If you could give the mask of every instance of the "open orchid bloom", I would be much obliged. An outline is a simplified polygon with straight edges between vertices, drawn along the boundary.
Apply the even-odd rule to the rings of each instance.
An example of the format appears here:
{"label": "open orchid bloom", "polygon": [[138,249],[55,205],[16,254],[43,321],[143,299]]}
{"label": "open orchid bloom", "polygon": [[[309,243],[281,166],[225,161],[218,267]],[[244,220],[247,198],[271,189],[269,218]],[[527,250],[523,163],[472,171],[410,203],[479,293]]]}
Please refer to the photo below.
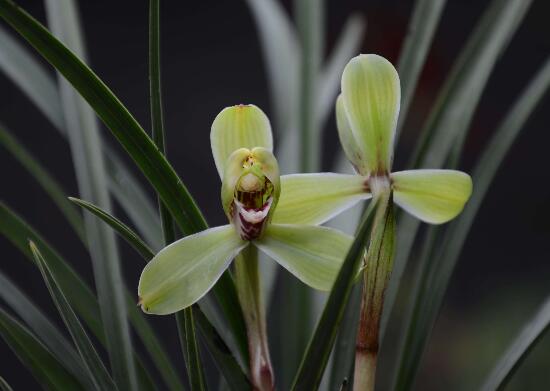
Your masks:
{"label": "open orchid bloom", "polygon": [[[224,210],[230,224],[206,230],[179,240],[161,250],[143,270],[138,289],[142,309],[146,312],[156,314],[166,314],[173,313],[193,304],[209,291],[237,255],[248,246],[255,246],[279,263],[303,282],[316,289],[329,291],[352,241],[350,236],[329,228],[303,225],[299,216],[294,220],[291,215],[283,224],[271,224],[271,220],[282,192],[277,161],[272,153],[272,135],[269,120],[258,107],[251,105],[240,105],[224,109],[215,119],[211,132],[211,145],[215,163],[222,182],[221,198]],[[296,202],[302,202],[298,195],[294,195]]]}
{"label": "open orchid bloom", "polygon": [[341,84],[342,91],[336,102],[337,127],[341,144],[358,175],[346,175],[327,173],[290,175],[281,178],[281,195],[278,208],[273,217],[273,223],[282,224],[291,221],[302,224],[321,224],[361,200],[392,189],[394,201],[409,213],[427,223],[440,224],[451,220],[461,212],[472,191],[472,182],[470,176],[460,171],[426,169],[391,172],[395,131],[400,105],[400,84],[398,75],[392,64],[381,56],[369,54],[354,57],[344,69]]}

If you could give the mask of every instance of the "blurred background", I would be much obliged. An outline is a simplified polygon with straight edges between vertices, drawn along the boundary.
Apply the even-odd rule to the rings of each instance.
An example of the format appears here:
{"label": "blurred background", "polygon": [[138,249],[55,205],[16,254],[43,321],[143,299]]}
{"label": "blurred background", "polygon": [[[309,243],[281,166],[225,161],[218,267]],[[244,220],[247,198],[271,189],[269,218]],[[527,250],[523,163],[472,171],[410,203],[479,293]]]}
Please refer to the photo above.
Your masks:
{"label": "blurred background", "polygon": [[[468,390],[477,385],[524,321],[550,292],[550,177],[547,171],[550,140],[550,93],[532,116],[505,160],[479,212],[455,272],[418,378],[417,390]],[[219,199],[220,184],[210,152],[209,136],[211,121],[223,107],[240,103],[255,103],[269,115],[273,112],[259,39],[250,11],[244,1],[165,2],[161,11],[163,89],[169,159],[199,204],[211,225],[225,223]],[[147,57],[148,1],[80,1],[79,6],[86,39],[90,65],[132,112],[145,129],[149,129]],[[467,141],[461,168],[468,172],[476,161],[480,151],[514,100],[550,52],[550,1],[535,0],[522,25],[496,66],[476,112]],[[395,169],[403,168],[428,112],[452,65],[488,1],[474,0],[448,0],[396,152]],[[93,284],[89,257],[54,205],[35,182],[10,154],[0,147],[0,198],[35,226]],[[78,195],[68,144],[44,117],[4,75],[0,73],[0,119],[55,176],[64,186],[68,195]],[[414,2],[379,0],[326,0],[326,51],[331,50],[348,16],[355,12],[366,18],[368,25],[361,46],[361,53],[377,53],[396,63]],[[1,268],[50,314],[56,314],[38,271],[4,238],[0,238]],[[550,334],[526,360],[508,388],[519,390],[545,390],[550,383]],[[30,389],[37,386],[6,345],[0,340],[1,375],[16,389]],[[332,170],[338,144],[334,117],[332,113],[323,132],[322,170]],[[124,243],[120,243],[125,278],[129,287],[137,286],[141,265],[136,254]],[[180,349],[169,341],[178,337],[172,317],[151,319],[162,332],[175,358]],[[46,22],[42,2],[19,0],[19,4],[39,20]],[[128,220],[121,209],[115,206],[115,214],[124,221]],[[105,137],[116,149],[121,149],[106,130]],[[285,8],[292,14],[291,2],[283,1]]]}

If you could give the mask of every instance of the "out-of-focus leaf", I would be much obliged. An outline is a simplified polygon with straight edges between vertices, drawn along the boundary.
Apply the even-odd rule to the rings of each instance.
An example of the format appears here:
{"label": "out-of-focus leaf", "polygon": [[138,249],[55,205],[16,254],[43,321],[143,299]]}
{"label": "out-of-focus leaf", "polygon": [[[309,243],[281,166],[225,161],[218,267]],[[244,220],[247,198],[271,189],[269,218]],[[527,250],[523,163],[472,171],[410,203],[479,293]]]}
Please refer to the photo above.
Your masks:
{"label": "out-of-focus leaf", "polygon": [[249,381],[222,338],[221,339],[217,331],[208,320],[202,311],[194,306],[193,312],[197,324],[211,355],[216,363],[217,367],[222,373],[227,384],[230,390],[237,391],[250,390],[251,386]]}
{"label": "out-of-focus leaf", "polygon": [[0,390],[5,391],[13,391],[13,390],[10,385],[9,385],[5,379],[0,376]]}
{"label": "out-of-focus leaf", "polygon": [[348,61],[357,54],[360,48],[366,27],[366,21],[360,14],[352,14],[347,20],[335,46],[328,59],[326,64],[323,68],[320,78],[321,85],[317,100],[317,114],[321,125],[324,123],[334,107],[334,103],[339,90],[342,72]]}
{"label": "out-of-focus leaf", "polygon": [[345,378],[353,384],[353,375],[355,352],[356,347],[355,342],[355,337],[357,334],[361,301],[361,296],[362,284],[356,283],[354,286],[347,304],[334,346],[332,360],[332,367],[330,377],[329,390],[337,390],[342,384]]}
{"label": "out-of-focus leaf", "polygon": [[0,297],[22,320],[64,367],[83,384],[88,384],[90,389],[94,387],[87,374],[77,353],[71,344],[49,320],[7,276],[0,272]]}
{"label": "out-of-focus leaf", "polygon": [[[132,345],[127,317],[119,254],[114,233],[99,221],[86,216],[84,221],[89,247],[98,299],[112,374],[117,385],[122,389],[137,389],[136,371],[132,355]],[[62,107],[80,195],[107,211],[111,210],[111,202],[108,191],[98,122],[93,112],[87,103],[72,87],[66,80],[59,78],[59,85]],[[47,18],[52,32],[81,58],[85,59],[84,40],[77,14],[77,4],[72,0],[45,0]]]}
{"label": "out-of-focus leaf", "polygon": [[522,330],[501,357],[491,372],[481,388],[482,391],[491,391],[502,390],[513,375],[516,370],[531,350],[540,340],[550,327],[550,299],[546,299],[537,312],[529,321],[525,323]]}
{"label": "out-of-focus leaf", "polygon": [[[493,0],[476,25],[474,33],[470,36],[445,83],[429,116],[410,163],[410,168],[441,168],[448,156],[453,143],[467,131],[481,95],[498,58],[517,29],[531,3],[531,0]],[[398,244],[394,268],[386,296],[384,314],[382,322],[383,331],[396,298],[398,288],[420,224],[417,219],[405,215],[400,218],[397,236]]]}
{"label": "out-of-focus leaf", "polygon": [[[85,201],[72,198],[70,200],[85,208],[108,224],[131,245],[137,250],[145,261],[149,261],[153,258],[155,254],[139,236],[123,223],[114,217],[101,210],[95,206]],[[199,326],[204,335],[205,339],[214,358],[219,368],[223,371],[228,370],[229,374],[233,373],[231,368],[228,369],[224,367],[225,364],[233,366],[232,361],[234,358],[225,357],[225,353],[226,345],[218,342],[223,340],[220,336],[216,334],[216,328],[208,322],[208,318],[201,312],[201,316],[205,318],[200,321]],[[167,382],[169,382],[171,389],[181,389],[182,385],[172,366],[161,348],[158,353],[150,352],[155,358],[155,362],[157,366],[163,373]],[[219,327],[223,327],[223,322],[216,318],[218,312],[212,308],[215,306],[205,297],[200,301],[199,305],[209,311],[209,317],[214,317],[213,321]],[[144,322],[143,317],[138,315],[134,317],[130,316],[134,322]],[[151,341],[150,347],[154,346],[155,341]],[[146,334],[142,338],[148,338]],[[217,362],[218,358],[223,362]],[[203,331],[203,327],[208,327],[204,330]]]}
{"label": "out-of-focus leaf", "polygon": [[[50,267],[54,276],[64,291],[69,291],[72,293],[68,298],[71,306],[83,320],[91,331],[103,345],[105,341],[97,300],[90,289],[66,261],[54,250],[24,221],[0,201],[0,233],[4,236],[25,255],[31,262],[33,258],[27,244],[30,239],[39,246],[43,254],[48,258]],[[170,362],[162,348],[162,344],[154,334],[149,323],[145,322],[142,314],[135,305],[134,296],[126,293],[126,303],[130,320],[139,336],[147,349],[155,359],[155,365],[159,366],[160,372],[164,374],[164,370],[169,367]],[[148,380],[140,362],[139,375],[142,381]],[[154,388],[149,384],[140,383],[148,389]]]}
{"label": "out-of-focus leaf", "polygon": [[54,80],[37,61],[33,59],[31,54],[16,41],[4,28],[0,26],[0,68],[29,98],[52,123],[63,126],[63,116],[60,99],[56,84]]}
{"label": "out-of-focus leaf", "polygon": [[85,388],[69,373],[34,335],[21,324],[0,308],[0,334],[6,343],[14,352],[22,363],[26,366],[41,385],[47,389],[52,390],[84,390]]}
{"label": "out-of-focus leaf", "polygon": [[412,383],[428,338],[439,311],[451,276],[476,214],[501,163],[528,119],[550,85],[550,60],[546,60],[540,71],[534,77],[508,113],[504,118],[485,149],[474,170],[472,177],[475,184],[472,196],[461,215],[449,226],[442,241],[441,247],[430,256],[429,264],[424,272],[419,275],[417,285],[419,289],[411,302],[414,309],[410,318],[403,322],[406,335],[400,343],[404,344],[397,362],[399,366],[397,381],[398,387],[406,387]]}
{"label": "out-of-focus leaf", "polygon": [[299,58],[300,49],[295,29],[279,0],[246,0],[251,11],[259,34],[265,64],[268,74],[272,103],[275,110],[275,124],[278,132],[289,132],[295,130],[295,125],[297,118],[297,112],[296,108],[298,92]]}
{"label": "out-of-focus leaf", "polygon": [[[187,234],[203,230],[207,227],[206,222],[186,188],[166,159],[158,150],[150,138],[111,90],[73,53],[47,31],[43,26],[10,0],[0,0],[0,15],[28,41],[71,83],[88,102],[138,165],[143,173],[155,188],[183,232]],[[232,277],[227,271],[220,279],[214,288],[214,293],[220,304],[239,345],[243,346],[242,350],[246,351],[246,336],[244,323]]]}
{"label": "out-of-focus leaf", "polygon": [[[61,98],[54,79],[30,53],[6,31],[0,25],[0,70],[18,86],[63,136],[67,137],[66,125],[60,102]],[[139,231],[150,244],[160,248],[160,224],[157,216],[141,185],[109,145],[105,145],[105,159],[107,167],[108,183],[110,190],[124,210],[136,225]]]}
{"label": "out-of-focus leaf", "polygon": [[66,193],[58,182],[50,175],[48,171],[44,169],[42,164],[37,161],[16,138],[11,132],[7,130],[3,124],[0,124],[0,144],[4,146],[36,180],[60,210],[82,241],[86,242],[82,216],[66,200]]}
{"label": "out-of-focus leaf", "polygon": [[101,390],[116,390],[117,388],[115,384],[96,351],[92,343],[74,312],[70,306],[64,294],[60,289],[48,266],[47,262],[44,258],[35,244],[31,241],[29,245],[35,260],[53,300],[79,352],[81,359],[85,366],[90,377],[94,380],[94,384]]}
{"label": "out-of-focus leaf", "polygon": [[364,215],[356,236],[346,257],[335,282],[315,331],[309,343],[293,383],[292,390],[315,390],[320,382],[334,342],[339,325],[344,313],[345,308],[355,280],[360,263],[363,258],[364,253],[372,228],[375,215],[374,210],[379,203],[372,200]]}
{"label": "out-of-focus leaf", "polygon": [[447,0],[416,0],[412,16],[408,26],[407,33],[403,46],[400,52],[397,69],[400,76],[402,93],[401,98],[400,116],[396,131],[396,138],[399,137],[400,130],[406,119],[410,105],[418,80],[426,59],[445,4]]}
{"label": "out-of-focus leaf", "polygon": [[138,252],[139,252],[141,256],[147,260],[150,260],[154,255],[154,253],[141,238],[140,238],[127,226],[115,217],[100,208],[89,202],[72,197],[69,197],[69,200],[87,210],[99,218],[106,223]]}

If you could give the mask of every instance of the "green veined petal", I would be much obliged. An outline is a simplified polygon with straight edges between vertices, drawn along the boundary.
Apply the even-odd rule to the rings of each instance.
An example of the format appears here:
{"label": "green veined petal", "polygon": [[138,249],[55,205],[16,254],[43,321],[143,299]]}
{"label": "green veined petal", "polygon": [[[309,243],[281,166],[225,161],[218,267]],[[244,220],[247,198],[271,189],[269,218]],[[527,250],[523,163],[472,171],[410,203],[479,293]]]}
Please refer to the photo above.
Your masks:
{"label": "green veined petal", "polygon": [[472,192],[472,181],[469,175],[459,171],[451,170],[435,170],[426,169],[395,172],[391,174],[394,192],[394,201],[409,213],[427,223],[438,224],[444,223],[456,217],[463,209]]}
{"label": "green veined petal", "polygon": [[281,177],[281,193],[277,207],[274,212],[273,223],[282,224],[295,224],[314,225],[321,224],[352,206],[361,200],[370,198],[371,196],[366,187],[366,178],[358,175],[350,175],[330,173],[317,173],[315,174],[302,174],[286,175]]}
{"label": "green veined petal", "polygon": [[144,269],[141,276],[138,289],[140,304],[144,312],[162,315],[176,312],[191,305],[200,299],[215,283],[226,269],[231,261],[248,243],[240,239],[232,225],[227,225],[206,230],[179,240],[161,250],[147,265]]}
{"label": "green veined petal", "polygon": [[350,61],[345,68],[342,77],[342,97],[346,113],[354,135],[362,151],[366,166],[369,172],[380,173],[389,172],[392,160],[395,131],[400,105],[400,82],[397,72],[391,63],[384,58],[374,54],[358,55]]}
{"label": "green veined petal", "polygon": [[347,157],[357,172],[366,175],[368,171],[365,160],[363,158],[364,154],[363,154],[355,137],[353,134],[345,109],[341,93],[337,98],[336,103],[336,119],[337,127],[340,143]]}
{"label": "green veined petal", "polygon": [[260,250],[268,255],[306,284],[316,289],[328,291],[332,286],[352,242],[353,238],[341,232],[325,227],[298,225],[285,225],[273,224],[268,226],[262,238],[254,242]]}
{"label": "green veined petal", "polygon": [[242,148],[252,149],[255,147],[263,147],[272,152],[273,146],[271,126],[269,120],[263,111],[254,105],[238,105],[225,108],[219,113],[213,122],[210,135],[212,152],[220,178],[224,178],[224,166],[229,156],[237,149]]}

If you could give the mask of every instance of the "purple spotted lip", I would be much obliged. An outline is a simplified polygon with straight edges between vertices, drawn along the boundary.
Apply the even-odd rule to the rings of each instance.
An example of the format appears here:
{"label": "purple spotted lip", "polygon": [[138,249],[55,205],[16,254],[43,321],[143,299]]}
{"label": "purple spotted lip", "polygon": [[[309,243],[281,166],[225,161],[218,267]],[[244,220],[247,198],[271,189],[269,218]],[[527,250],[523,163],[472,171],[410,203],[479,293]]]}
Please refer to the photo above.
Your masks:
{"label": "purple spotted lip", "polygon": [[237,200],[234,200],[233,208],[233,221],[241,238],[248,241],[256,239],[262,234],[267,218],[270,209],[273,201],[273,197],[269,197],[267,201],[259,208],[251,208],[247,207],[242,203]]}

